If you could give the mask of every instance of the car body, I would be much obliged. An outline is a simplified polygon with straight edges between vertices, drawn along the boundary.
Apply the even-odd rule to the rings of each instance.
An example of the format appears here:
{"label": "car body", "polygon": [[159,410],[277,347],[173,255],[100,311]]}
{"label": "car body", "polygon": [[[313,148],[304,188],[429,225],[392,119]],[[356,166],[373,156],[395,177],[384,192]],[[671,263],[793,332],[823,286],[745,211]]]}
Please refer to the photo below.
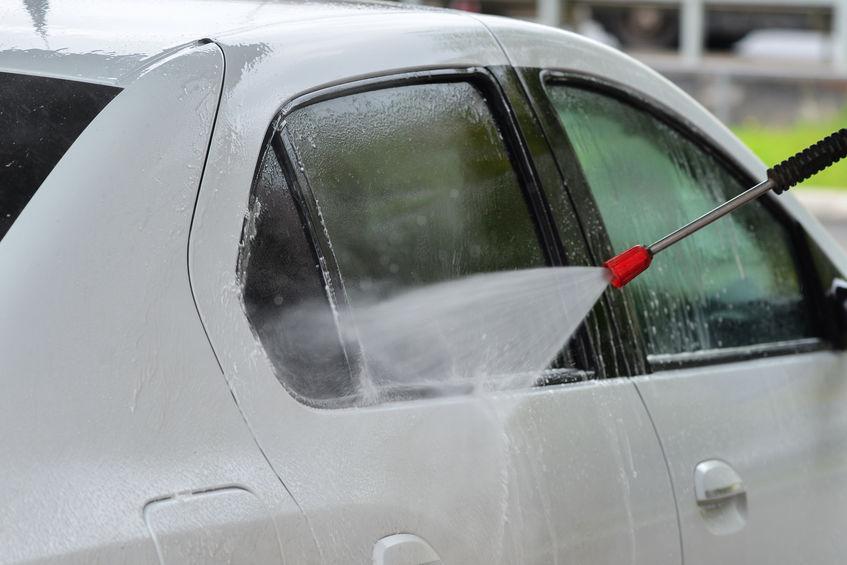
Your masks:
{"label": "car body", "polygon": [[[288,307],[250,281],[275,276],[294,294],[313,289],[320,305],[347,308],[353,249],[336,232],[364,244],[390,237],[385,224],[412,231],[448,217],[445,232],[513,189],[517,195],[488,233],[531,221],[539,261],[549,265],[598,265],[618,246],[616,226],[637,225],[663,235],[686,209],[674,199],[683,189],[650,180],[713,177],[690,164],[655,179],[639,169],[639,127],[653,128],[670,154],[677,145],[742,183],[764,177],[764,165],[699,104],[641,63],[573,34],[510,20],[385,4],[200,2],[91,3],[79,0],[29,12],[9,9],[0,28],[0,68],[8,85],[19,76],[111,90],[0,241],[0,358],[3,362],[0,408],[0,561],[11,563],[662,563],[837,562],[846,548],[840,530],[847,517],[847,386],[836,311],[824,291],[847,267],[847,256],[791,194],[767,197],[750,222],[766,222],[761,241],[742,225],[712,228],[739,252],[655,262],[657,295],[645,286],[607,292],[570,344],[571,355],[547,386],[431,398],[414,392],[377,403],[321,388],[322,366],[279,367],[293,349],[277,351],[259,319],[270,305]],[[471,203],[453,220],[448,205],[423,218],[385,215],[391,183],[419,182],[435,190],[451,183],[490,182],[489,168],[467,168],[474,161],[502,167],[491,196]],[[669,303],[683,285],[715,275],[723,303],[709,295],[708,311],[684,297]],[[357,198],[378,185],[383,195],[364,206],[321,184],[348,175]],[[606,175],[645,192],[615,193],[599,187]],[[400,245],[396,257],[414,266],[431,256]],[[658,333],[686,346],[677,351],[656,350]],[[451,266],[434,253],[425,266],[433,273]],[[470,231],[446,240],[464,254]],[[618,135],[614,112],[625,113],[630,127]],[[714,335],[733,336],[741,345],[706,342]],[[368,215],[382,219],[370,241]],[[620,201],[627,215],[603,216]],[[790,258],[773,274],[770,257]],[[578,102],[557,107],[554,92]],[[744,299],[749,289],[780,293]],[[399,277],[406,271],[374,262]],[[585,112],[561,117],[584,102]],[[704,316],[673,317],[693,309]]]}

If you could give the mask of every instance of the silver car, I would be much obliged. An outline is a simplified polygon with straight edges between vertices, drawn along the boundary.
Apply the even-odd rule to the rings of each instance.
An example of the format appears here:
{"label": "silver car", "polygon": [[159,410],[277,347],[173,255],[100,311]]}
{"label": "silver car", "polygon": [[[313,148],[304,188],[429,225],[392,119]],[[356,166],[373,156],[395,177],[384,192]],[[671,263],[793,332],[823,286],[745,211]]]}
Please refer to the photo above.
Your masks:
{"label": "silver car", "polygon": [[[378,3],[278,3],[195,0],[150,2],[68,0],[4,5],[0,12],[0,561],[7,563],[437,563],[782,564],[843,562],[847,546],[847,383],[842,275],[847,257],[792,195],[768,196],[670,249],[625,290],[608,289],[541,377],[524,385],[478,390],[404,382],[361,352],[369,346],[344,324],[389,296],[478,274],[596,265],[632,244],[650,242],[765,177],[765,166],[705,109],[653,71],[618,52],[570,33],[512,20]],[[534,327],[500,319],[490,322],[519,338]],[[361,366],[382,377],[363,387]]]}

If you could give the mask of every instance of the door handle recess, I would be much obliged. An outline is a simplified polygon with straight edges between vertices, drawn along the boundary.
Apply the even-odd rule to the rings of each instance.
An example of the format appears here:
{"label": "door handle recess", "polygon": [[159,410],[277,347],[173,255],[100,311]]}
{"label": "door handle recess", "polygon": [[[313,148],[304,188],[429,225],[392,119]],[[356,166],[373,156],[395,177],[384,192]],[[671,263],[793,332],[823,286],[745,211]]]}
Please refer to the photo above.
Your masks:
{"label": "door handle recess", "polygon": [[375,544],[373,556],[373,565],[438,565],[442,563],[439,557],[430,545],[420,537],[410,534],[396,534],[381,539]]}
{"label": "door handle recess", "polygon": [[701,462],[695,467],[694,480],[696,501],[698,505],[703,506],[717,505],[746,493],[743,481],[734,469],[726,462],[716,459]]}

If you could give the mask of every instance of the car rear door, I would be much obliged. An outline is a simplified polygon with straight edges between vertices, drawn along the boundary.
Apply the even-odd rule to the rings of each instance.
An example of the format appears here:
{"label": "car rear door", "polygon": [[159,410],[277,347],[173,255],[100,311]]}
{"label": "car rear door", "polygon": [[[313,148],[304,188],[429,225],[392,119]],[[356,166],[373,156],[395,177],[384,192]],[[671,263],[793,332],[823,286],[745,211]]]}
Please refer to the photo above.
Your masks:
{"label": "car rear door", "polygon": [[[642,345],[644,367],[635,382],[657,428],[669,464],[680,517],[684,555],[686,563],[759,563],[838,562],[847,548],[839,530],[847,515],[847,416],[841,408],[847,400],[847,356],[836,345],[834,310],[827,302],[824,291],[843,270],[844,256],[814,222],[787,197],[768,196],[724,219],[656,257],[650,270],[624,288],[619,306],[629,312],[633,338]],[[634,244],[648,244],[743,190],[764,174],[761,165],[747,155],[726,130],[673,87],[634,62],[596,49],[596,57],[572,61],[557,55],[584,46],[583,41],[562,35],[554,55],[519,53],[520,61],[536,67],[522,69],[523,80],[547,126],[581,213],[593,227],[592,244],[599,261]]]}
{"label": "car rear door", "polygon": [[[482,25],[462,15],[391,12],[343,20],[347,42],[327,39],[327,28],[343,22],[306,22],[261,40],[262,52],[228,51],[228,65],[246,74],[229,75],[191,235],[190,266],[198,307],[231,389],[269,462],[306,515],[324,562],[445,563],[680,563],[679,537],[669,477],[653,427],[632,382],[618,377],[624,370],[605,351],[615,347],[608,309],[595,313],[592,324],[540,379],[520,375],[520,364],[486,369],[506,373],[488,382],[494,390],[475,390],[472,383],[435,382],[407,380],[421,370],[416,358],[375,356],[373,350],[393,354],[400,348],[380,349],[379,344],[395,326],[377,325],[381,332],[349,332],[344,320],[354,319],[360,331],[375,302],[482,273],[500,273],[589,261],[568,199],[546,202],[545,191],[560,195],[561,178],[500,47]],[[557,327],[541,325],[557,307],[556,297],[530,300],[532,319],[522,326],[497,316],[499,305],[476,301],[467,318],[490,320],[492,330],[514,337],[527,330],[544,341]],[[432,341],[447,352],[426,358],[452,364],[451,343]],[[571,223],[558,227],[551,221],[553,208]],[[473,284],[462,293],[463,300],[473,296]],[[251,64],[233,61],[246,53]],[[415,347],[415,334],[402,347]],[[419,340],[431,338],[424,326]]]}

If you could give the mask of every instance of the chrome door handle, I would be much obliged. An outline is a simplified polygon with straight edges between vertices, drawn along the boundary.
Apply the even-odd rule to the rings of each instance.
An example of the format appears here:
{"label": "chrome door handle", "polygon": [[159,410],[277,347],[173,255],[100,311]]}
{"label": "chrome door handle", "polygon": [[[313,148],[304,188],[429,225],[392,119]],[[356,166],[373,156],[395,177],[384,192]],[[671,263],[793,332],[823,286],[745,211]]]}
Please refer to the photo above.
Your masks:
{"label": "chrome door handle", "polygon": [[694,479],[696,500],[698,505],[703,506],[717,505],[745,494],[746,492],[743,482],[735,470],[726,462],[715,459],[701,462],[695,468]]}

